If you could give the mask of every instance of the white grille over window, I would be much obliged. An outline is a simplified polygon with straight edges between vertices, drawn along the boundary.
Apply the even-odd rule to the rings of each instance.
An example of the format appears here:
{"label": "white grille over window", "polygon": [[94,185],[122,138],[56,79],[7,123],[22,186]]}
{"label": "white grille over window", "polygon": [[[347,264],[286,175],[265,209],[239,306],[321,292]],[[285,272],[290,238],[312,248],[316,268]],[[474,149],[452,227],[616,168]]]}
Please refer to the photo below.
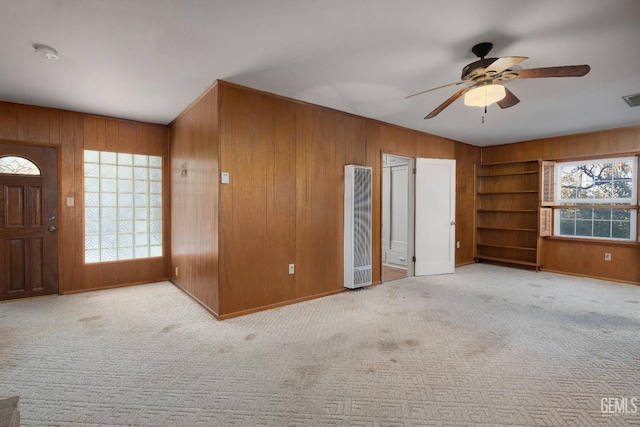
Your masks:
{"label": "white grille over window", "polygon": [[541,177],[542,181],[541,186],[541,206],[551,206],[555,204],[555,162],[549,161],[543,161],[541,166],[542,170]]}

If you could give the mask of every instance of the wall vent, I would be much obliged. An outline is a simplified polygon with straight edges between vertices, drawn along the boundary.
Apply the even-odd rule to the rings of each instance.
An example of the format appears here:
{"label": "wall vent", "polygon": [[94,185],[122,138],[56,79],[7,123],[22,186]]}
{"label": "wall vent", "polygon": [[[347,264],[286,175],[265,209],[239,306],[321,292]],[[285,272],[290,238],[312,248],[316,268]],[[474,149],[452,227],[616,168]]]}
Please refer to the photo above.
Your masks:
{"label": "wall vent", "polygon": [[344,214],[344,286],[352,289],[370,285],[372,281],[372,168],[363,166],[345,165]]}
{"label": "wall vent", "polygon": [[633,107],[640,106],[640,93],[624,96],[621,98],[631,107]]}

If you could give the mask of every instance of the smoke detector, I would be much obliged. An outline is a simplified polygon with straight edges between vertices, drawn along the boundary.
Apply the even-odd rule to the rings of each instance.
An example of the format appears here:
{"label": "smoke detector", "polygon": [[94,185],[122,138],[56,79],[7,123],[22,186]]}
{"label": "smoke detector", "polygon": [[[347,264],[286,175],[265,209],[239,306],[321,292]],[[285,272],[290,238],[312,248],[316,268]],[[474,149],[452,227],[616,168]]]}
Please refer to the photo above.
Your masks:
{"label": "smoke detector", "polygon": [[621,98],[631,107],[633,107],[640,106],[640,93],[624,96]]}
{"label": "smoke detector", "polygon": [[58,52],[54,49],[48,46],[39,44],[34,44],[33,46],[35,50],[35,53],[49,60],[55,60],[59,59]]}

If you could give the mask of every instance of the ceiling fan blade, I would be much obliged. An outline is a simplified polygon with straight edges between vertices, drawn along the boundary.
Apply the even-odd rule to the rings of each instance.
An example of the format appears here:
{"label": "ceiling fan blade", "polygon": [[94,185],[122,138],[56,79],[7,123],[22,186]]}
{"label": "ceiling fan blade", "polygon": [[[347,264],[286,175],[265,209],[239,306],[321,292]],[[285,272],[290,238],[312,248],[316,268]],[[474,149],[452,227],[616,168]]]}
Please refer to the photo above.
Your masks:
{"label": "ceiling fan blade", "polygon": [[506,96],[501,100],[497,102],[498,106],[502,109],[508,108],[513,106],[519,103],[520,101],[509,89],[505,87]]}
{"label": "ceiling fan blade", "polygon": [[563,66],[539,68],[518,70],[513,71],[517,74],[517,78],[531,78],[554,77],[580,77],[586,75],[590,70],[590,65],[572,65],[570,66]]}
{"label": "ceiling fan blade", "polygon": [[419,95],[429,92],[448,87],[458,85],[464,83],[463,81],[459,81],[459,82],[452,83],[437,87],[433,88],[420,92],[407,96],[403,99],[406,99]]}
{"label": "ceiling fan blade", "polygon": [[425,117],[425,119],[429,119],[434,117],[444,110],[447,107],[456,100],[469,90],[472,88],[470,87],[465,87],[457,92],[440,105]]}
{"label": "ceiling fan blade", "polygon": [[486,67],[485,72],[488,76],[492,76],[500,73],[506,70],[529,58],[528,57],[518,56],[510,56],[508,57],[502,57],[498,58],[492,63]]}

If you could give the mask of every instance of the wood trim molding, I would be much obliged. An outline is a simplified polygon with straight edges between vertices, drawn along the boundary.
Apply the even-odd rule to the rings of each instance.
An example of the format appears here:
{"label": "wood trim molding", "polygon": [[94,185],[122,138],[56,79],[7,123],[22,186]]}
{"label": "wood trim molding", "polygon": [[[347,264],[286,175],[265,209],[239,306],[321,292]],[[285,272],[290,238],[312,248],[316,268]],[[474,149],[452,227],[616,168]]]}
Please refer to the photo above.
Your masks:
{"label": "wood trim molding", "polygon": [[634,240],[628,241],[620,241],[605,239],[594,239],[574,237],[548,236],[544,239],[555,241],[569,242],[575,244],[587,244],[603,246],[625,247],[629,247],[633,248],[640,247],[640,243]]}
{"label": "wood trim molding", "polygon": [[78,289],[61,292],[60,291],[59,295],[70,295],[74,294],[90,292],[102,290],[114,289],[124,287],[142,285],[161,282],[170,280],[167,278],[163,278],[158,280],[123,283],[114,285],[98,287],[87,289]]}
{"label": "wood trim molding", "polygon": [[541,267],[540,270],[545,272],[564,275],[567,275],[575,277],[591,278],[594,279],[607,281],[612,282],[627,284],[640,286],[640,281],[629,281],[617,279],[609,277],[601,277],[592,275],[578,274],[570,272],[548,269]]}
{"label": "wood trim molding", "polygon": [[348,288],[343,288],[331,291],[320,294],[313,295],[291,300],[268,305],[250,309],[229,313],[219,316],[215,315],[218,320],[224,320],[245,315],[293,304],[306,301],[333,295],[345,292]]}

